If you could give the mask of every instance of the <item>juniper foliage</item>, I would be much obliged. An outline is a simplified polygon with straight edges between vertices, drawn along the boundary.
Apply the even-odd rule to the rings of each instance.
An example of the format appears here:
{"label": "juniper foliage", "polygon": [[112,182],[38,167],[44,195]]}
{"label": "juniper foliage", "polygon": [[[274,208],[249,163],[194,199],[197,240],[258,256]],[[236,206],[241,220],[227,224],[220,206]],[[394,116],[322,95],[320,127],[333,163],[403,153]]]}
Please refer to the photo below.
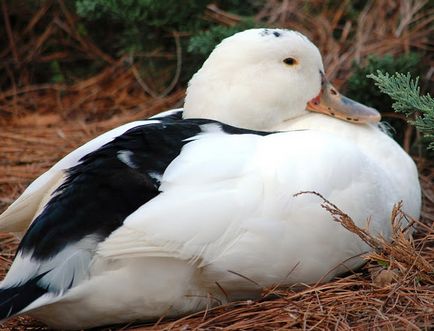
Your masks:
{"label": "juniper foliage", "polygon": [[[182,68],[178,82],[184,86],[214,47],[224,38],[237,32],[254,26],[254,15],[264,4],[264,0],[185,0],[181,1],[139,0],[74,0],[72,9],[80,16],[80,21],[85,32],[105,52],[115,57],[128,55],[139,69],[142,77],[148,77],[152,84],[156,85],[153,89],[164,89],[172,79],[177,63],[173,55],[177,53],[173,36],[174,31],[178,32],[180,45],[182,53]],[[240,23],[230,26],[220,25],[205,17],[206,7],[211,3],[216,4],[218,8],[240,16]]]}
{"label": "juniper foliage", "polygon": [[162,1],[158,0],[119,0],[115,1],[111,0],[75,0],[77,14],[88,19],[98,19],[102,18],[106,19],[119,21],[130,26],[140,24],[142,28],[149,27],[155,27],[159,28],[164,27],[169,30],[174,29],[187,31],[195,28],[202,13],[209,1],[205,0]]}
{"label": "juniper foliage", "polygon": [[375,85],[379,87],[380,91],[390,96],[393,101],[392,108],[397,112],[404,113],[407,117],[415,115],[415,120],[409,119],[409,123],[413,124],[422,133],[429,143],[428,148],[434,150],[434,98],[428,94],[424,95],[420,95],[420,88],[418,85],[419,77],[412,79],[410,73],[404,74],[400,73],[396,73],[391,76],[388,72],[384,73],[378,70],[376,74],[370,74],[367,76],[375,81]]}
{"label": "juniper foliage", "polygon": [[253,28],[257,25],[253,19],[247,19],[234,26],[229,27],[220,25],[212,26],[210,29],[198,32],[198,33],[190,38],[188,49],[189,52],[195,54],[203,56],[205,59],[209,55],[216,45],[220,43],[224,39],[238,32],[242,31],[246,29]]}
{"label": "juniper foliage", "polygon": [[366,79],[367,75],[374,73],[378,70],[392,74],[396,72],[410,72],[414,77],[422,74],[421,54],[410,52],[407,54],[403,54],[399,56],[385,55],[381,56],[375,55],[369,55],[366,60],[359,64],[354,63],[352,69],[353,72],[351,76],[347,81],[345,91],[348,96],[358,101],[382,111],[388,111],[391,107],[391,100],[387,100],[378,89],[373,85],[371,81]]}

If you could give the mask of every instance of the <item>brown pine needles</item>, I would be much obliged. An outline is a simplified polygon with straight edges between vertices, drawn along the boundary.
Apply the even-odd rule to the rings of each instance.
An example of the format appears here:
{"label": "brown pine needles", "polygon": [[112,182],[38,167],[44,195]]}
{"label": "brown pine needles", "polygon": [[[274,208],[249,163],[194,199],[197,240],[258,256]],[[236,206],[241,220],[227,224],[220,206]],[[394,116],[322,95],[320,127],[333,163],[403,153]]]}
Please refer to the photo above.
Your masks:
{"label": "brown pine needles", "polygon": [[[8,79],[12,88],[0,92],[0,211],[4,210],[24,189],[29,183],[67,153],[96,135],[123,123],[142,118],[181,104],[185,91],[181,88],[164,97],[152,96],[127,58],[115,59],[101,51],[91,40],[77,33],[77,18],[67,10],[62,1],[45,1],[31,16],[27,24],[19,30],[13,30],[9,20],[7,2],[2,2],[2,16],[7,32],[5,49],[0,50],[1,83]],[[398,201],[390,218],[394,228],[393,240],[389,242],[380,237],[373,237],[364,229],[358,228],[347,214],[315,192],[309,192],[322,198],[322,206],[330,212],[335,221],[360,237],[372,247],[372,252],[364,256],[367,262],[361,270],[322,284],[303,284],[283,289],[264,289],[262,300],[235,302],[177,319],[106,328],[103,330],[276,330],[280,329],[327,330],[396,330],[428,330],[434,328],[434,171],[432,163],[419,157],[417,161],[419,168],[424,200],[421,220],[409,220],[415,230],[412,238],[399,225],[406,217]],[[342,21],[349,1],[344,1],[337,10],[332,11],[320,0],[304,1],[268,0],[256,18],[265,25],[296,29],[309,36],[322,50],[328,74],[337,86],[343,84],[350,76],[353,61],[361,62],[370,54],[401,54],[413,49],[433,52],[434,14],[432,9],[426,9],[427,1],[413,0],[368,1],[358,17]],[[107,64],[96,76],[70,84],[33,84],[31,78],[31,66],[45,61],[67,59],[80,53],[91,59],[98,59]],[[0,234],[0,275],[4,275],[10,266],[18,241],[11,234]],[[43,325],[26,317],[17,317],[2,325],[2,330],[46,330]],[[240,18],[210,5],[204,17],[226,25],[234,25]],[[51,53],[44,45],[68,35],[64,51]],[[49,13],[53,18],[37,35],[34,29]],[[432,57],[423,59],[431,69],[434,63]],[[424,78],[432,82],[434,71],[430,70]],[[329,37],[337,30],[340,36],[337,40]]]}

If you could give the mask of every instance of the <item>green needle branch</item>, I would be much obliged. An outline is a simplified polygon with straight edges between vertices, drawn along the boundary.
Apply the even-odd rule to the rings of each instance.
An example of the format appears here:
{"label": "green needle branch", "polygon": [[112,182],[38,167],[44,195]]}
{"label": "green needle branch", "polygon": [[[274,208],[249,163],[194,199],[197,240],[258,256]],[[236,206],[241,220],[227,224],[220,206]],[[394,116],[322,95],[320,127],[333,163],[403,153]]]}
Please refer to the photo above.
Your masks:
{"label": "green needle branch", "polygon": [[413,79],[409,73],[406,74],[398,73],[391,75],[377,71],[377,73],[367,75],[368,78],[372,78],[381,91],[391,97],[393,101],[392,107],[397,112],[404,113],[407,117],[415,113],[416,115],[415,120],[409,120],[409,123],[413,124],[429,141],[428,149],[434,149],[434,99],[428,94],[424,95],[420,95],[420,88],[418,85],[419,78]]}

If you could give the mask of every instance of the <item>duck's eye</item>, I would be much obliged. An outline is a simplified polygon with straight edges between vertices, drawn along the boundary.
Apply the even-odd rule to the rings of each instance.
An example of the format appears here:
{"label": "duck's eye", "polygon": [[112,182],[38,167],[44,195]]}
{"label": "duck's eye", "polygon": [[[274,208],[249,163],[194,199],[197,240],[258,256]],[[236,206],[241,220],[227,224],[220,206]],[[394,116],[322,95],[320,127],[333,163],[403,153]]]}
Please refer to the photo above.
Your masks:
{"label": "duck's eye", "polygon": [[291,66],[297,64],[297,60],[291,57],[285,59],[282,61],[286,64]]}

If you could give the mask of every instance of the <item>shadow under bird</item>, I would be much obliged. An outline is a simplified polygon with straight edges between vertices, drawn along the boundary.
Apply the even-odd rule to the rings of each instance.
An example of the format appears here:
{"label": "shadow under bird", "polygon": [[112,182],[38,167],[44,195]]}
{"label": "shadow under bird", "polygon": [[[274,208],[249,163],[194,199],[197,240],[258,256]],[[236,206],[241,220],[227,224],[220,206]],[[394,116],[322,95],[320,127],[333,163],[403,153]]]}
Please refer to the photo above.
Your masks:
{"label": "shadow under bird", "polygon": [[372,234],[391,236],[390,213],[394,204],[402,199],[404,211],[414,218],[419,218],[421,201],[417,170],[411,158],[379,126],[380,115],[377,111],[344,97],[327,81],[320,53],[313,43],[298,32],[279,29],[252,29],[235,34],[219,44],[189,83],[184,108],[166,112],[146,120],[126,124],[101,135],[75,150],[34,181],[0,217],[0,230],[18,233],[23,236],[10,270],[0,285],[0,319],[26,313],[55,328],[74,329],[186,314],[231,300],[256,298],[262,287],[326,281],[338,274],[363,265],[359,254],[371,250],[366,244],[339,224],[320,206],[321,199],[313,195],[293,195],[301,191],[317,191],[350,215],[359,227],[367,227]]}

